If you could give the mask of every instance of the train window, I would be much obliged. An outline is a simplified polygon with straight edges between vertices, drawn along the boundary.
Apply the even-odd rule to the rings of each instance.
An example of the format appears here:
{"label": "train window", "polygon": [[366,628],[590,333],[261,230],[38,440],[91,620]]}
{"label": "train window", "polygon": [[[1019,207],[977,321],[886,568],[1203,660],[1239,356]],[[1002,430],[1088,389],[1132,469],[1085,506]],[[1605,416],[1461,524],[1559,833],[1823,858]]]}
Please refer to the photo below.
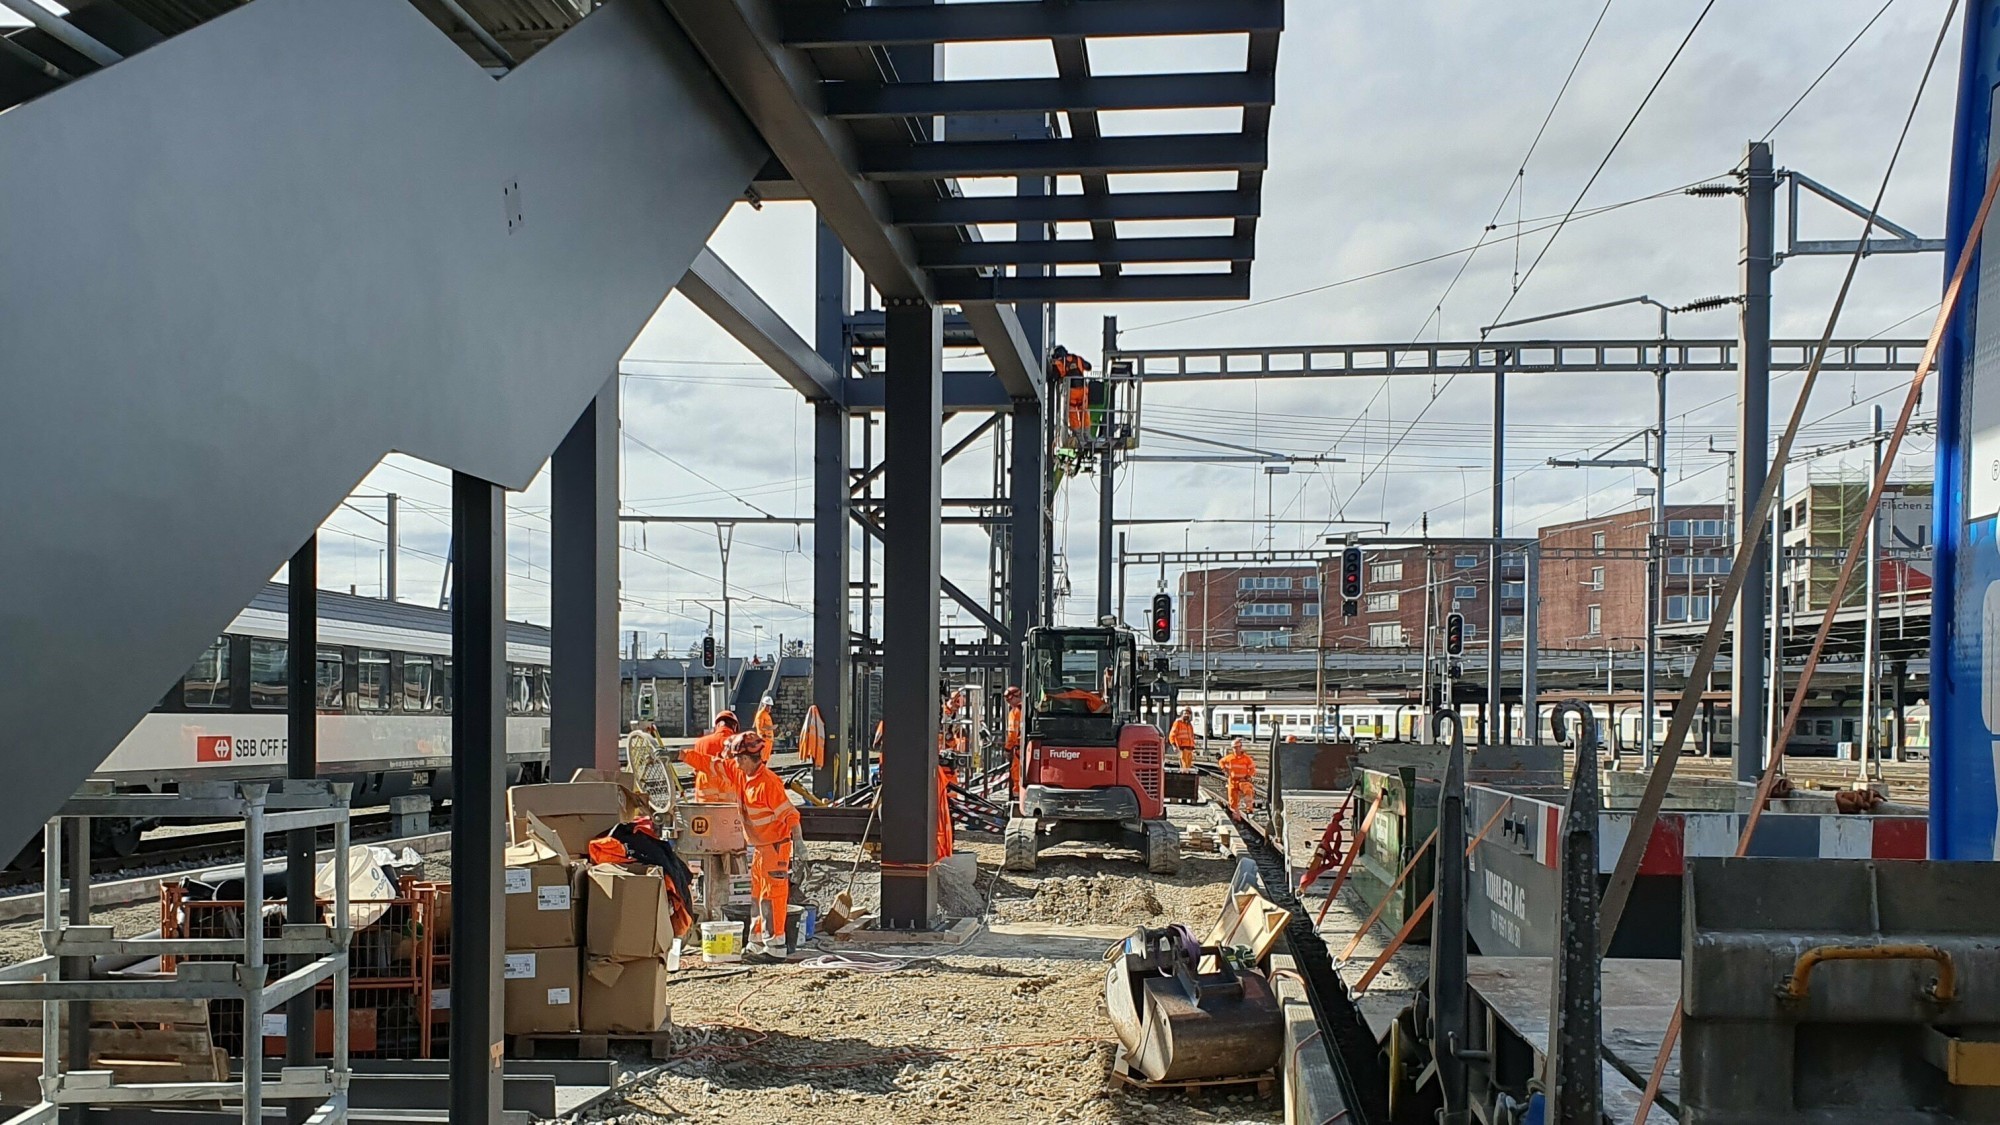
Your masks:
{"label": "train window", "polygon": [[382,650],[361,649],[358,653],[358,671],[355,707],[363,711],[387,711],[390,706],[390,654]]}
{"label": "train window", "polygon": [[341,711],[345,709],[344,690],[344,661],[340,648],[317,648],[315,663],[315,708],[322,711]]}
{"label": "train window", "polygon": [[527,714],[531,712],[530,670],[527,665],[509,664],[508,669],[509,676],[508,711],[512,714]]}
{"label": "train window", "polygon": [[551,710],[551,698],[550,673],[547,667],[539,667],[534,669],[532,681],[534,701],[534,712],[538,714],[549,714]]}
{"label": "train window", "polygon": [[451,657],[438,657],[436,664],[437,670],[434,682],[434,690],[437,703],[437,710],[445,714],[450,714],[452,710],[453,674],[453,663]]}
{"label": "train window", "polygon": [[250,704],[253,709],[283,709],[287,707],[288,689],[287,656],[288,648],[286,641],[252,638],[249,642],[250,676]]}
{"label": "train window", "polygon": [[183,704],[188,708],[223,709],[230,705],[230,638],[221,635],[199,655],[183,679]]}
{"label": "train window", "polygon": [[404,659],[403,698],[403,710],[407,712],[423,712],[435,710],[438,702],[434,691],[434,662],[432,657],[424,655],[406,655]]}

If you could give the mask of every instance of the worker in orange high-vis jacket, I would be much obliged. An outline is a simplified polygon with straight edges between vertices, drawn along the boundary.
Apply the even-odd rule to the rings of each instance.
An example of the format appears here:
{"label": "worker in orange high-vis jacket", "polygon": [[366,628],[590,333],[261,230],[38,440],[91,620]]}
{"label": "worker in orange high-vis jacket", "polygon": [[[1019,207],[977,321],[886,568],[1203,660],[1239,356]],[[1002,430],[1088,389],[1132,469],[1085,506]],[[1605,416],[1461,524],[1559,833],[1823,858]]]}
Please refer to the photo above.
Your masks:
{"label": "worker in orange high-vis jacket", "polygon": [[766,694],[761,698],[760,705],[753,719],[753,728],[764,740],[768,747],[775,747],[775,725],[773,713],[774,701],[771,695]]}
{"label": "worker in orange high-vis jacket", "polygon": [[733,711],[723,710],[716,715],[712,729],[696,739],[695,743],[681,754],[681,761],[694,771],[695,800],[700,802],[721,803],[733,802],[736,798],[733,785],[717,776],[726,771],[725,742],[738,733],[738,721]]}
{"label": "worker in orange high-vis jacket", "polygon": [[1218,761],[1227,779],[1227,798],[1230,811],[1234,815],[1241,815],[1249,812],[1254,802],[1254,781],[1256,770],[1254,762],[1245,751],[1242,738],[1232,740],[1230,750]]}
{"label": "worker in orange high-vis jacket", "polygon": [[770,744],[752,730],[731,738],[727,746],[732,762],[729,776],[733,779],[743,811],[745,831],[750,847],[752,893],[757,909],[751,925],[751,944],[783,942],[789,903],[791,867],[795,855],[803,850],[801,818],[785,782],[769,769]]}
{"label": "worker in orange high-vis jacket", "polygon": [[1007,753],[1010,784],[1009,793],[1018,793],[1020,789],[1021,759],[1023,744],[1023,693],[1020,687],[1010,684],[1004,691],[1004,699],[1007,709],[1004,749]]}
{"label": "worker in orange high-vis jacket", "polygon": [[1191,709],[1183,709],[1170,728],[1168,741],[1179,753],[1180,769],[1190,771],[1193,767],[1196,738],[1192,722]]}
{"label": "worker in orange high-vis jacket", "polygon": [[1051,352],[1050,373],[1053,378],[1061,381],[1067,392],[1066,423],[1072,434],[1081,437],[1090,427],[1089,391],[1084,374],[1092,369],[1088,362],[1058,344]]}
{"label": "worker in orange high-vis jacket", "polygon": [[938,769],[937,822],[935,831],[936,857],[940,861],[953,855],[954,839],[950,802],[950,787],[957,782],[956,771],[941,754]]}

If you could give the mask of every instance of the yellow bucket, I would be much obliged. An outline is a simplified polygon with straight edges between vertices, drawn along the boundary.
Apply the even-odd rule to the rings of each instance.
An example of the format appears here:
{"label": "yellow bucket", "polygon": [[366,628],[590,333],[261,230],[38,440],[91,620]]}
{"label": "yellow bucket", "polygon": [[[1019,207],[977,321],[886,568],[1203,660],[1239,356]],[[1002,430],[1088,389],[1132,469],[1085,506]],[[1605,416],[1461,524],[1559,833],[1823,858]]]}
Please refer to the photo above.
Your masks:
{"label": "yellow bucket", "polygon": [[743,923],[729,921],[701,922],[701,949],[702,961],[709,964],[741,962],[743,952]]}

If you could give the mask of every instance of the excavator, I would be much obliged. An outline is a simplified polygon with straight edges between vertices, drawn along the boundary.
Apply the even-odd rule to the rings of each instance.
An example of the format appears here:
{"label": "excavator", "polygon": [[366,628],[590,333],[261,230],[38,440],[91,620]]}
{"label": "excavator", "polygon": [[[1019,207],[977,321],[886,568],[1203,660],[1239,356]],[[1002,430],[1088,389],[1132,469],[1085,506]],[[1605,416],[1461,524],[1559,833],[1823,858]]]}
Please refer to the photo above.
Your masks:
{"label": "excavator", "polygon": [[1159,729],[1139,719],[1137,647],[1134,635],[1109,619],[1099,627],[1046,627],[1030,630],[1025,681],[1023,758],[1018,791],[1013,796],[1005,832],[1005,868],[1014,871],[1033,871],[1041,848],[1069,841],[1104,842],[1138,849],[1151,873],[1174,874],[1180,866],[1180,832],[1165,816],[1163,782],[1165,741]]}

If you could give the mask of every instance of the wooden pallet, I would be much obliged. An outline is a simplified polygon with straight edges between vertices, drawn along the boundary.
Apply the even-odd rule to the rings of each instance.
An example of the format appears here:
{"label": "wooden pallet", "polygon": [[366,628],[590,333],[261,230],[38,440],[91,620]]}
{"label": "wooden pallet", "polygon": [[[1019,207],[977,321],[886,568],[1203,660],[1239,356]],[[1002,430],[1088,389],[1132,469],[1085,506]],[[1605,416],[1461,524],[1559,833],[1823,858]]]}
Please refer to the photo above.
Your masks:
{"label": "wooden pallet", "polygon": [[1111,1074],[1115,1080],[1128,1088],[1151,1093],[1176,1093],[1196,1098],[1211,1094],[1224,1095],[1252,1092],[1259,1098],[1268,1098],[1276,1092],[1276,1074],[1269,1071],[1253,1075],[1157,1082],[1145,1078],[1131,1070],[1125,1051],[1121,1046],[1114,1060]]}
{"label": "wooden pallet", "polygon": [[[201,1000],[95,1001],[90,1007],[90,1068],[111,1071],[117,1084],[227,1081],[230,1072],[228,1052],[212,1045],[207,1001]],[[0,1048],[0,1101],[10,1105],[29,1105],[38,1100],[42,1041],[40,1002],[0,1001]]]}
{"label": "wooden pallet", "polygon": [[507,1036],[507,1055],[520,1059],[607,1059],[611,1057],[610,1048],[613,1043],[643,1045],[654,1060],[666,1060],[676,1052],[672,1031],[670,1027],[647,1033],[611,1033],[591,1032],[519,1034]]}

